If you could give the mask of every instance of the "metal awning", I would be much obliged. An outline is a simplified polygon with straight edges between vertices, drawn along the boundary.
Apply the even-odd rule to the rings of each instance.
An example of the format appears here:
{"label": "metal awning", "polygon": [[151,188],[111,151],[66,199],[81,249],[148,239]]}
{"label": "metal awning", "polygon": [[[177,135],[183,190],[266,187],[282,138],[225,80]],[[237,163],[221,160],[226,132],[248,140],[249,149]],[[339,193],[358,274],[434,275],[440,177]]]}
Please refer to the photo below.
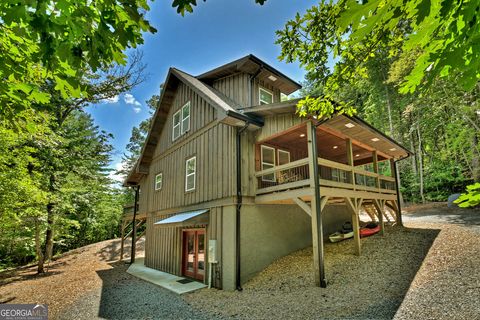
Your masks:
{"label": "metal awning", "polygon": [[209,217],[207,213],[208,213],[209,209],[204,209],[200,210],[192,211],[187,212],[179,213],[167,218],[161,220],[154,223],[154,225],[158,225],[166,227],[177,226],[190,226],[195,225],[208,224]]}

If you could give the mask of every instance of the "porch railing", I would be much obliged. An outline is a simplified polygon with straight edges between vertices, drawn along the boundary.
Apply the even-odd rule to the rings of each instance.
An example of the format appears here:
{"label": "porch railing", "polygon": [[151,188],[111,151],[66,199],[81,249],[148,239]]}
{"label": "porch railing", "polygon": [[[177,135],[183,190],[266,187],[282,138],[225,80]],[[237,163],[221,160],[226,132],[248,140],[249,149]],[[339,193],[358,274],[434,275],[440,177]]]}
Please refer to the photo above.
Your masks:
{"label": "porch railing", "polygon": [[[321,158],[318,159],[320,186],[372,192],[396,194],[395,182],[395,178],[364,170],[359,167],[352,166]],[[280,191],[305,187],[310,185],[309,158],[305,158],[272,168],[256,172],[255,176],[257,180],[257,194],[262,194]]]}

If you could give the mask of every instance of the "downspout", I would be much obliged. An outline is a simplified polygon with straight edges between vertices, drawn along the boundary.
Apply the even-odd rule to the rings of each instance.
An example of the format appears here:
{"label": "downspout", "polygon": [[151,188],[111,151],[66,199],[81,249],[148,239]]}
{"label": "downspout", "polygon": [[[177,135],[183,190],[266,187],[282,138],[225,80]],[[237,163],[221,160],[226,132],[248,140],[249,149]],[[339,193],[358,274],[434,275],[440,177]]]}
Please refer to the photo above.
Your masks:
{"label": "downspout", "polygon": [[243,289],[241,286],[241,275],[240,246],[240,216],[242,204],[242,184],[241,179],[242,175],[241,156],[241,134],[246,130],[250,123],[246,121],[245,125],[237,130],[236,141],[236,150],[237,154],[236,165],[236,184],[237,194],[236,217],[236,289],[241,292]]}
{"label": "downspout", "polygon": [[137,208],[138,204],[139,190],[140,187],[141,186],[137,185],[134,187],[135,191],[135,195],[134,206],[132,224],[132,238],[131,255],[131,259],[130,264],[133,264],[135,261],[136,241],[136,224]]}

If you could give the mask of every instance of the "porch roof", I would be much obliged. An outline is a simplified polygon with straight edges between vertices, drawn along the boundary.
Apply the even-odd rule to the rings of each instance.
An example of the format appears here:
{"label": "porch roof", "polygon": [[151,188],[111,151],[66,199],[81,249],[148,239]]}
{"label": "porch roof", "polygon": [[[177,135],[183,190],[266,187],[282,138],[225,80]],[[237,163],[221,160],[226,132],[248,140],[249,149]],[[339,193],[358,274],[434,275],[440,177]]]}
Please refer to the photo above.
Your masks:
{"label": "porch roof", "polygon": [[182,226],[186,226],[196,224],[208,224],[208,217],[206,214],[210,210],[206,209],[201,209],[203,210],[199,210],[179,213],[165,219],[155,222],[154,225],[159,225],[170,226],[175,225]]}
{"label": "porch roof", "polygon": [[[392,158],[399,159],[407,157],[414,154],[392,138],[385,134],[357,116],[348,116],[344,115],[336,115],[326,121],[319,120],[320,129],[340,138],[350,138],[358,145],[367,150],[376,150],[388,158]],[[267,105],[260,105],[241,109],[246,114],[252,114],[265,117],[274,115],[285,114],[291,114],[296,112],[296,105],[301,98]]]}

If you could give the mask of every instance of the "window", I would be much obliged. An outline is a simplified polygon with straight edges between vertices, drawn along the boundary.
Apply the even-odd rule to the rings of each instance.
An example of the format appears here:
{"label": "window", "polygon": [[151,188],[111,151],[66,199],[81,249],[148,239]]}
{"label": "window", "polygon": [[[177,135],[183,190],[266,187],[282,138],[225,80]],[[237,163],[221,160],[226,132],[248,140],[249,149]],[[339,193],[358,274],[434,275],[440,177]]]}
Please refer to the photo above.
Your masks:
{"label": "window", "polygon": [[186,192],[191,191],[195,189],[196,169],[196,158],[195,156],[186,160],[185,183],[185,190]]}
{"label": "window", "polygon": [[[276,167],[275,166],[275,149],[267,146],[262,145],[261,148],[261,169],[264,170],[268,169]],[[275,182],[275,173],[273,173],[266,175],[262,176],[262,181]]]}
{"label": "window", "polygon": [[190,102],[189,102],[183,106],[182,109],[182,127],[181,131],[183,135],[184,134],[190,130]]}
{"label": "window", "polygon": [[180,135],[181,131],[181,123],[180,119],[181,115],[181,111],[179,111],[175,113],[173,117],[173,140],[177,139]]}
{"label": "window", "polygon": [[187,102],[182,108],[173,115],[173,131],[172,140],[176,140],[176,139],[190,130],[190,102]]}
{"label": "window", "polygon": [[278,165],[282,165],[286,164],[290,162],[290,152],[282,150],[278,150]]}
{"label": "window", "polygon": [[269,104],[273,103],[273,93],[263,88],[259,88],[259,102],[261,105],[265,104]]}
{"label": "window", "polygon": [[160,173],[155,176],[155,190],[160,190],[162,188],[163,178],[163,173]]}

